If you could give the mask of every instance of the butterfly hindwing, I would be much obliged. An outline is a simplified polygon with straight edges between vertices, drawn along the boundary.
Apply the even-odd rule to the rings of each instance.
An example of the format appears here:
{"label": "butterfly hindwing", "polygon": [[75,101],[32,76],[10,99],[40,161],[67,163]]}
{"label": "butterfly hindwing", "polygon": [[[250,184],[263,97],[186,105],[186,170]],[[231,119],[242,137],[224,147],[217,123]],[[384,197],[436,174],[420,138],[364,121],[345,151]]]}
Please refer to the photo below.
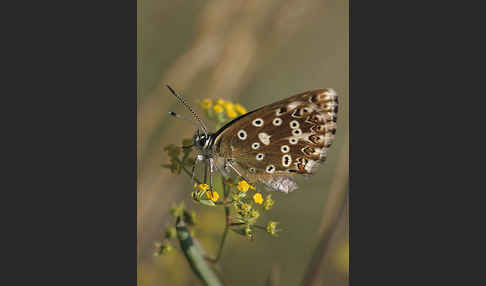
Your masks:
{"label": "butterfly hindwing", "polygon": [[295,174],[311,175],[327,155],[327,148],[331,145],[336,131],[337,107],[337,97],[335,91],[331,89],[319,89],[302,93],[258,109],[235,120],[221,130],[215,140],[215,145],[219,146],[215,155],[231,159],[240,173],[251,181],[258,181],[273,189],[286,192],[294,190],[298,186],[287,176]]}

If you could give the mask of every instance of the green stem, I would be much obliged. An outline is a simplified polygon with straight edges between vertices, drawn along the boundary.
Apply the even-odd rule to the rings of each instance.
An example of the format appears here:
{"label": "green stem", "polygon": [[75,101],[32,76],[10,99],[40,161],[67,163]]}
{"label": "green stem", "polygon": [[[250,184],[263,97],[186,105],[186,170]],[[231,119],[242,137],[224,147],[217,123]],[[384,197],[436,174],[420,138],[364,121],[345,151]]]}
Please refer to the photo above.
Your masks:
{"label": "green stem", "polygon": [[176,229],[181,248],[192,269],[196,275],[200,278],[205,285],[210,286],[218,286],[222,285],[218,278],[207,262],[204,256],[204,251],[192,238],[183,220],[179,218],[176,224]]}
{"label": "green stem", "polygon": [[[229,206],[225,205],[224,209],[225,211],[225,226],[224,230],[217,255],[213,262],[216,262],[220,259],[225,241],[228,233],[230,221],[230,211]],[[221,178],[222,185],[223,189],[224,199],[226,201],[229,191],[228,193],[227,187],[224,183],[224,181],[222,177]]]}
{"label": "green stem", "polygon": [[254,227],[265,230],[266,232],[266,226],[257,225],[253,225]]}

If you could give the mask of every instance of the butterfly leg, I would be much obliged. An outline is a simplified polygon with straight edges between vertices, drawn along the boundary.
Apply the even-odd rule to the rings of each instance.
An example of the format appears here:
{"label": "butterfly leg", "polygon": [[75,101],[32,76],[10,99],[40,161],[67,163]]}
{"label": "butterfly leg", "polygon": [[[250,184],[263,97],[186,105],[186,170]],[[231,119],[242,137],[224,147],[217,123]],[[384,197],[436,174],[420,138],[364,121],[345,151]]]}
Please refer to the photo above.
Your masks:
{"label": "butterfly leg", "polygon": [[194,163],[192,167],[191,176],[191,182],[194,186],[195,180],[195,171],[196,165],[198,162],[203,160],[203,156],[201,155],[196,155],[196,157]]}
{"label": "butterfly leg", "polygon": [[213,191],[213,186],[212,177],[214,170],[214,165],[213,158],[209,158],[208,161],[209,159],[209,176],[210,186],[210,190]]}
{"label": "butterfly leg", "polygon": [[[248,183],[249,183],[249,180],[244,177],[231,163],[232,162],[228,161],[226,162],[227,166],[228,166],[237,173],[237,174],[240,178],[244,180]],[[253,185],[252,187],[254,187]]]}
{"label": "butterfly leg", "polygon": [[204,181],[203,181],[205,185],[207,182],[208,166],[208,164],[207,160],[204,160]]}

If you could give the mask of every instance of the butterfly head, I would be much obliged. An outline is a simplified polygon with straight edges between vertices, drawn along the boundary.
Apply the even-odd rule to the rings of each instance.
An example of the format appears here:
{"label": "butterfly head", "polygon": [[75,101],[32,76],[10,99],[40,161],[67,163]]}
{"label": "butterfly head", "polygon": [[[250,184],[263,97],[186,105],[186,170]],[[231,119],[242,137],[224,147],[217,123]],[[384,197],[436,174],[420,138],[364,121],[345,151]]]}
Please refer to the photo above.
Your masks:
{"label": "butterfly head", "polygon": [[199,132],[199,128],[195,133],[193,137],[193,143],[195,147],[202,151],[210,150],[210,148],[212,140],[211,134],[201,133]]}

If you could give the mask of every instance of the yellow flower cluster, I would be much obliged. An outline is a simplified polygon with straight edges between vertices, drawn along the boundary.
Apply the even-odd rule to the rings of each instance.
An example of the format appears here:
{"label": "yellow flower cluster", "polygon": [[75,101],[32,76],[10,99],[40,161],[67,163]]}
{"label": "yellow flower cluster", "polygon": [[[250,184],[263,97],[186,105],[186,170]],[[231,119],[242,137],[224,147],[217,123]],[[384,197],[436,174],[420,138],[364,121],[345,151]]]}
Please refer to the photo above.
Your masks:
{"label": "yellow flower cluster", "polygon": [[239,104],[235,104],[230,101],[222,100],[224,99],[219,99],[214,102],[210,99],[204,99],[200,104],[203,109],[208,111],[213,110],[211,111],[217,114],[222,114],[224,111],[226,115],[229,119],[231,119],[235,118],[239,115],[245,114],[247,111],[243,106]]}
{"label": "yellow flower cluster", "polygon": [[154,253],[153,254],[154,256],[158,256],[165,255],[173,251],[174,249],[172,245],[169,240],[164,240],[162,243],[158,242],[155,243],[155,247],[156,249]]}
{"label": "yellow flower cluster", "polygon": [[267,226],[266,229],[266,231],[270,234],[274,236],[276,236],[277,232],[281,231],[279,230],[281,229],[277,229],[278,222],[274,221],[270,221]]}
{"label": "yellow flower cluster", "polygon": [[271,195],[267,195],[263,204],[264,209],[267,211],[268,211],[272,208],[275,203],[272,199]]}
{"label": "yellow flower cluster", "polygon": [[223,107],[220,105],[216,105],[213,107],[213,111],[217,113],[222,113],[223,111]]}
{"label": "yellow flower cluster", "polygon": [[196,197],[199,197],[205,193],[207,198],[212,201],[215,202],[219,199],[219,195],[217,192],[210,190],[210,188],[208,184],[195,184],[195,189],[197,190]]}

